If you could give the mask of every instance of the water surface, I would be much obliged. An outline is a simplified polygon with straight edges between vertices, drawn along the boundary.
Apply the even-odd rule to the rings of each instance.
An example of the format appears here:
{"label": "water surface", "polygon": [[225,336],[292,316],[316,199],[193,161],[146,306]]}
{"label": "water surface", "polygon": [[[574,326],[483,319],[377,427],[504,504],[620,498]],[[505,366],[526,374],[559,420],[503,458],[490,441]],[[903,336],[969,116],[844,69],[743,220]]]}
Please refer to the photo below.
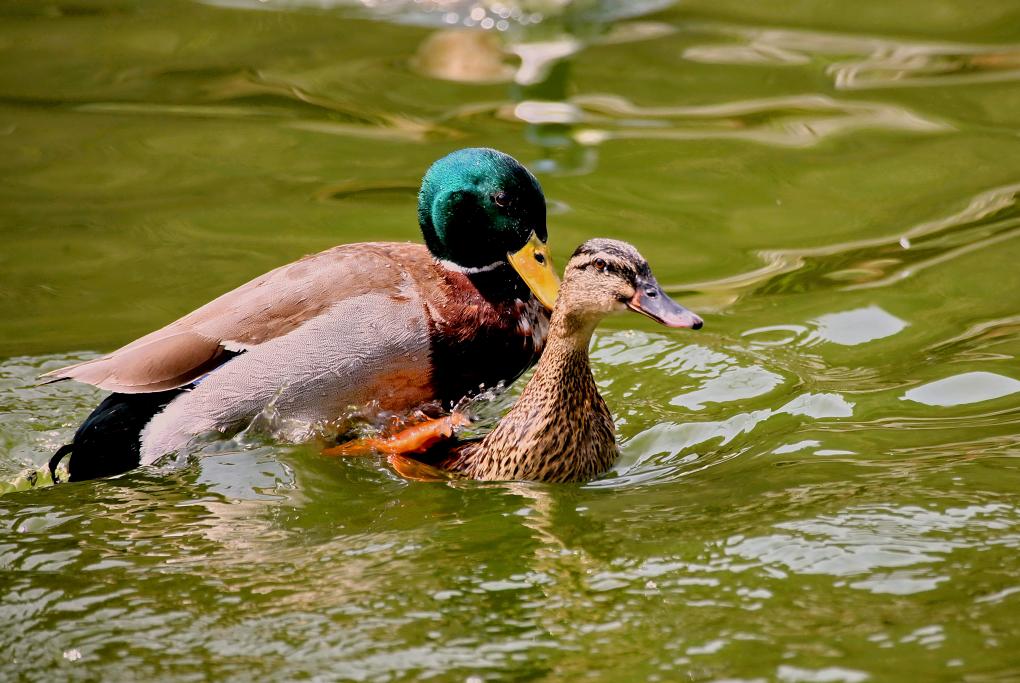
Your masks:
{"label": "water surface", "polygon": [[[0,467],[7,495],[0,497],[0,670],[6,679],[345,680],[867,681],[1020,679],[1020,438],[1020,119],[1020,8],[1013,2],[744,3],[732,1],[496,5],[427,11],[427,3],[383,3],[379,11],[341,2],[15,2],[0,8]],[[35,387],[36,374],[125,344],[267,269],[333,244],[366,239],[418,240],[414,192],[429,162],[469,144],[499,147],[535,168],[550,200],[552,248],[561,265],[577,243],[596,235],[627,239],[643,251],[670,292],[707,319],[703,331],[669,333],[634,315],[607,321],[592,344],[594,372],[617,419],[624,455],[611,475],[585,486],[408,482],[375,458],[332,461],[309,446],[282,446],[256,431],[210,446],[179,467],[72,485],[30,487],[28,479],[103,395],[71,382]],[[493,417],[521,390],[519,385],[484,410]]]}

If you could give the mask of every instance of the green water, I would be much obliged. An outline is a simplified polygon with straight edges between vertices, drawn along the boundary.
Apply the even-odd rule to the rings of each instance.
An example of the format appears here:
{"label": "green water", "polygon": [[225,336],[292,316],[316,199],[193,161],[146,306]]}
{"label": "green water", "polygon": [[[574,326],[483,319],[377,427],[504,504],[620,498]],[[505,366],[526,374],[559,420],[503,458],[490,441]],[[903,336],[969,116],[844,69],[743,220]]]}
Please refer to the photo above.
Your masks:
{"label": "green water", "polygon": [[[0,479],[11,483],[45,462],[101,397],[100,391],[71,383],[34,387],[36,374],[127,342],[269,268],[336,243],[369,239],[416,240],[415,185],[430,161],[460,146],[502,148],[536,169],[550,201],[550,238],[560,265],[581,240],[598,235],[627,239],[641,248],[668,291],[707,319],[702,332],[667,332],[636,316],[608,320],[593,342],[593,369],[619,425],[623,456],[610,476],[584,486],[408,482],[375,458],[337,461],[253,434],[212,445],[181,469],[138,471],[116,479],[15,491],[0,497],[0,678],[8,680],[402,680],[807,681],[1020,680],[1020,103],[1020,5],[1013,1],[808,2],[692,0],[651,14],[606,3],[565,14],[546,2],[539,22],[507,31],[504,49],[526,53],[516,85],[497,38],[437,33],[444,16],[415,14],[410,1],[387,16],[327,4],[274,11],[256,0],[225,6],[176,2],[7,0],[0,12]],[[536,42],[567,46],[562,59],[535,64]],[[520,388],[486,408],[495,416]]]}

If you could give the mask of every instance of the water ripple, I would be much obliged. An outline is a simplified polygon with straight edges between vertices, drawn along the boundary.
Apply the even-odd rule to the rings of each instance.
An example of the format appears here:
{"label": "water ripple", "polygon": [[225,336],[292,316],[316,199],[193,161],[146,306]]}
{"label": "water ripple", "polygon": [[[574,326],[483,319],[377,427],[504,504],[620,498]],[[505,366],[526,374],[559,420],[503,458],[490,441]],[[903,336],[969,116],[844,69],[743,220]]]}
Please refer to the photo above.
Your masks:
{"label": "water ripple", "polygon": [[745,64],[787,66],[803,66],[821,58],[833,60],[824,70],[838,89],[862,89],[967,85],[1020,79],[1020,44],[984,45],[893,39],[874,36],[831,33],[805,30],[748,28],[723,25],[702,24],[697,27],[706,32],[738,41],[734,44],[706,44],[689,47],[683,52],[686,59],[715,64]]}
{"label": "water ripple", "polygon": [[962,210],[942,218],[926,221],[885,236],[804,249],[766,250],[758,254],[767,264],[756,270],[716,280],[667,287],[671,293],[698,292],[712,295],[716,298],[732,302],[736,295],[777,293],[794,290],[800,292],[832,288],[851,291],[887,286],[914,276],[924,270],[947,262],[962,255],[997,245],[1020,235],[1020,208],[1017,201],[1020,194],[1020,184],[1010,184],[983,192],[972,198]]}
{"label": "water ripple", "polygon": [[595,94],[577,95],[560,102],[526,100],[511,104],[493,105],[490,109],[476,104],[454,112],[452,118],[462,119],[490,112],[499,119],[535,124],[562,124],[577,127],[572,136],[582,145],[595,146],[610,140],[643,139],[681,140],[731,139],[784,147],[812,147],[831,137],[869,129],[922,133],[943,133],[952,130],[951,126],[889,103],[837,100],[824,95],[810,93],[707,105],[643,107],[615,94]]}
{"label": "water ripple", "polygon": [[[726,553],[801,574],[821,574],[837,577],[858,577],[846,582],[849,587],[876,593],[903,595],[932,590],[950,577],[933,573],[932,569],[956,550],[984,544],[979,530],[990,528],[1014,531],[1020,529],[1020,519],[1015,508],[1002,504],[984,504],[937,511],[913,506],[857,508],[840,514],[776,524],[777,533],[753,537],[735,536],[727,542]],[[920,565],[924,568],[906,570]]]}

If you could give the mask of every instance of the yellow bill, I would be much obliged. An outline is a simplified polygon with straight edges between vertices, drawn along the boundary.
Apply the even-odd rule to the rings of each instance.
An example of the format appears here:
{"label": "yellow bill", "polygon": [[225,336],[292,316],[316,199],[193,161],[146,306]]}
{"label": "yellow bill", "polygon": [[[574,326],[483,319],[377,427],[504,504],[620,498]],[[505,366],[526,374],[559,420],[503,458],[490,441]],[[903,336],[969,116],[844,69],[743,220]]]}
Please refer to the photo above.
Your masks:
{"label": "yellow bill", "polygon": [[553,268],[548,247],[533,232],[528,243],[517,252],[508,254],[508,259],[510,263],[534,294],[545,307],[552,310],[557,297],[560,281],[558,276]]}

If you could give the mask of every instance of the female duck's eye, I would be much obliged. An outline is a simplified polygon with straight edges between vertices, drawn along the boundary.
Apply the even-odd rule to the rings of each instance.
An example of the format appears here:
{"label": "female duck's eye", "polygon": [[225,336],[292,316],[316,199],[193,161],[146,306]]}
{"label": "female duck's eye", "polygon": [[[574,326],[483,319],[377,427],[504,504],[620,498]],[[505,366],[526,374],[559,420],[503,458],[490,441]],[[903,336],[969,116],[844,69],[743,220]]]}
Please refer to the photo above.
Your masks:
{"label": "female duck's eye", "polygon": [[502,207],[506,207],[509,201],[508,195],[504,191],[500,191],[492,195],[492,201],[498,206]]}
{"label": "female duck's eye", "polygon": [[593,262],[594,267],[600,272],[604,272],[607,267],[607,263],[604,259],[600,258],[596,258]]}

